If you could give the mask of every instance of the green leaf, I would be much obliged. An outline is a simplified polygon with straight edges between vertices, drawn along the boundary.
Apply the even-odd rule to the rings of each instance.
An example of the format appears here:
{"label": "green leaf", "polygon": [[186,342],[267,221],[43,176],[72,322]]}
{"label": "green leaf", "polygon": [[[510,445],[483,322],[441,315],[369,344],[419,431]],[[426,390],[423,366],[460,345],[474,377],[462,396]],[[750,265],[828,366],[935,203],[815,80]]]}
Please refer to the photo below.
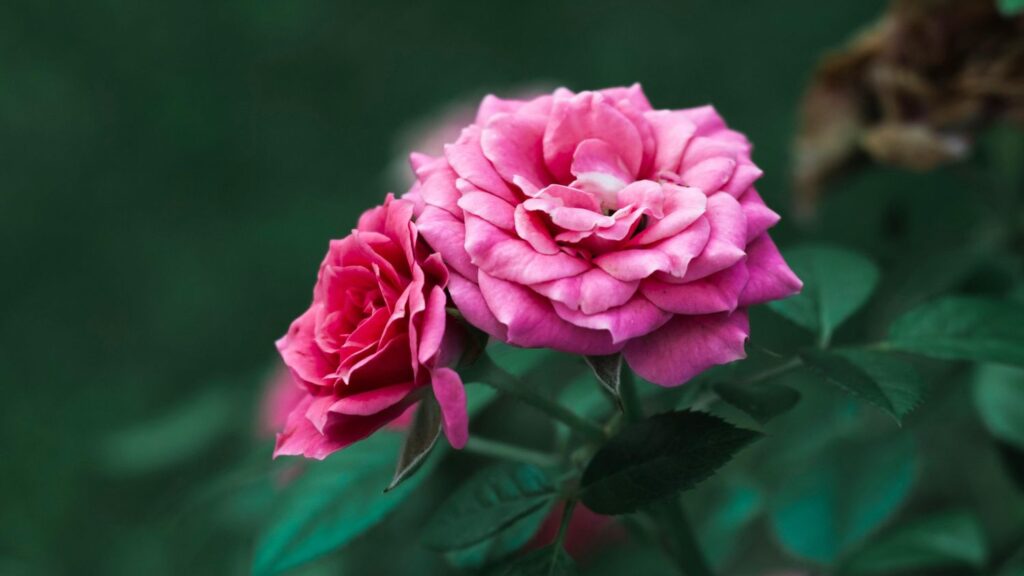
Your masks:
{"label": "green leaf", "polygon": [[897,572],[925,573],[944,568],[961,567],[984,568],[987,558],[987,547],[982,529],[977,519],[966,511],[952,511],[937,514],[901,525],[885,532],[847,558],[839,572],[844,576],[864,576]]}
{"label": "green leaf", "polygon": [[111,472],[122,474],[141,474],[170,469],[191,458],[195,458],[211,448],[218,440],[231,431],[234,400],[223,388],[210,387],[158,417],[120,431],[107,438],[100,446],[99,461]]}
{"label": "green leaf", "polygon": [[994,365],[983,365],[979,370],[974,383],[973,395],[975,405],[986,427],[993,436],[1024,451],[1024,371],[1009,367]]}
{"label": "green leaf", "polygon": [[998,0],[997,4],[1000,11],[1004,16],[1011,17],[1024,13],[1024,0]]}
{"label": "green leaf", "polygon": [[492,537],[470,547],[447,553],[446,558],[455,566],[465,569],[478,569],[504,559],[523,548],[538,532],[551,510],[551,505],[540,508],[510,525],[505,529]]}
{"label": "green leaf", "polygon": [[604,390],[608,392],[622,411],[623,405],[620,390],[621,381],[622,359],[621,354],[614,354],[605,356],[585,356],[586,361]]}
{"label": "green leaf", "polygon": [[551,479],[541,468],[528,464],[503,463],[485,469],[477,473],[456,490],[441,506],[425,527],[423,539],[425,544],[432,548],[443,551],[459,550],[476,544],[502,531],[517,521],[550,504],[556,496],[556,489]]}
{"label": "green leaf", "polygon": [[385,491],[391,491],[417,471],[427,458],[434,447],[442,431],[442,420],[440,407],[436,399],[431,395],[419,402],[413,422],[407,431],[392,480]]}
{"label": "green leaf", "polygon": [[[400,438],[395,434],[380,432],[333,455],[321,462],[311,462],[306,470],[289,488],[278,511],[257,542],[252,571],[255,576],[278,574],[318,558],[346,544],[378,523],[414,491],[428,474],[423,470],[387,494],[382,491],[392,476],[393,456],[400,448]],[[436,459],[425,465],[433,467]]]}
{"label": "green leaf", "polygon": [[1024,366],[1024,305],[1016,302],[972,297],[952,297],[931,302],[917,308],[897,319],[891,327],[886,347],[940,359],[986,361]]}
{"label": "green leaf", "polygon": [[878,269],[871,261],[856,253],[841,249],[823,246],[809,246],[786,251],[785,258],[795,273],[805,283],[802,292],[796,296],[770,303],[769,308],[797,324],[819,334],[821,341],[828,342],[833,331],[854,313],[867,301],[877,284],[879,277]]}
{"label": "green leaf", "polygon": [[836,351],[807,351],[800,355],[806,365],[823,376],[826,380],[842,389],[879,407],[899,422],[920,403],[924,388],[923,382],[912,365],[894,356],[883,353],[858,350]]}
{"label": "green leaf", "polygon": [[556,549],[552,546],[547,546],[519,558],[491,572],[492,576],[573,576],[579,573],[575,564],[562,547]]}
{"label": "green leaf", "polygon": [[793,388],[779,384],[749,384],[727,383],[716,383],[713,387],[715,392],[722,400],[749,415],[760,424],[765,424],[775,417],[793,408],[800,400],[800,393]]}
{"label": "green leaf", "polygon": [[830,443],[814,456],[806,459],[801,467],[790,467],[787,477],[782,478],[782,488],[771,498],[771,523],[781,545],[794,556],[827,565],[866,539],[892,516],[909,495],[917,469],[917,453],[911,438],[905,433],[887,436],[885,441],[845,445]]}
{"label": "green leaf", "polygon": [[587,466],[581,481],[582,500],[592,511],[607,515],[628,513],[681,491],[691,488],[711,475],[730,460],[734,454],[762,435],[756,432],[738,428],[714,416],[702,412],[680,411],[658,415],[628,426],[601,448]]}

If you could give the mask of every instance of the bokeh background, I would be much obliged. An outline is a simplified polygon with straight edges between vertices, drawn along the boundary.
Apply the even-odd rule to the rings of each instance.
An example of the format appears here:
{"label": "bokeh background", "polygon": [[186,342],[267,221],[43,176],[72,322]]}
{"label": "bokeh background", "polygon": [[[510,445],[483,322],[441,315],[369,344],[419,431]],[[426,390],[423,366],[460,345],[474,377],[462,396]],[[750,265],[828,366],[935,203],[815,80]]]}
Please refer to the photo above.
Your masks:
{"label": "bokeh background", "polygon": [[[346,235],[361,211],[402,188],[401,161],[409,131],[460,103],[535,86],[563,85],[577,90],[640,82],[656,108],[714,103],[731,125],[749,134],[765,176],[759,188],[770,205],[785,216],[791,212],[790,151],[801,95],[819,57],[879,14],[882,0],[587,2],[331,2],[320,0],[138,3],[17,0],[0,3],[0,235],[3,245],[0,459],[0,574],[245,574],[256,521],[240,510],[209,519],[230,479],[269,456],[269,442],[258,440],[258,398],[277,361],[272,343],[308,302],[316,268],[329,239]],[[840,185],[818,221],[800,226],[785,218],[775,237],[781,246],[812,238],[840,242],[891,264],[913,253],[934,255],[959,242],[972,205],[955,168],[922,176],[878,168]]]}

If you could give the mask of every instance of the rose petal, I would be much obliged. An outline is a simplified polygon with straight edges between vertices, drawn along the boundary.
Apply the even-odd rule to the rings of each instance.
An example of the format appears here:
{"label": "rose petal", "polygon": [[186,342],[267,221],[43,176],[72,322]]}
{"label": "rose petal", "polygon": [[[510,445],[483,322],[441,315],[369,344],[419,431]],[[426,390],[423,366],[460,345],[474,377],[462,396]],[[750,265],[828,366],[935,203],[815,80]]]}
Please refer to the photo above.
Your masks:
{"label": "rose petal", "polygon": [[614,353],[622,347],[613,343],[608,332],[580,328],[560,319],[554,311],[550,302],[523,286],[493,277],[481,271],[479,275],[479,286],[487,305],[499,322],[507,327],[507,342],[518,346],[532,348],[550,348],[576,354],[601,355]]}
{"label": "rose petal", "polygon": [[741,262],[733,266],[699,280],[682,284],[666,283],[653,278],[644,281],[640,289],[643,295],[661,309],[675,314],[698,315],[727,311],[732,312],[739,304],[739,299],[748,281],[747,266]]}
{"label": "rose petal", "polygon": [[474,264],[492,276],[525,284],[544,282],[578,274],[589,268],[588,264],[583,260],[561,252],[553,255],[538,253],[526,242],[505,232],[489,223],[472,215],[466,215],[466,250],[470,255]]}
{"label": "rose petal", "polygon": [[560,303],[573,310],[579,310],[586,314],[598,313],[625,304],[636,292],[639,286],[639,281],[625,282],[613,277],[600,268],[592,268],[579,275],[549,282],[531,285],[532,289],[550,299]]}
{"label": "rose petal", "polygon": [[661,386],[676,386],[686,382],[710,367],[745,358],[744,344],[749,334],[749,324],[746,310],[740,309],[734,312],[697,316],[676,316],[657,331],[649,335],[631,340],[624,349],[624,357],[631,368],[644,378]]}
{"label": "rose petal", "polygon": [[512,182],[516,177],[524,179],[535,187],[540,188],[552,181],[544,164],[542,145],[547,118],[543,116],[520,114],[497,114],[490,118],[481,133],[481,147],[484,155],[505,181]]}
{"label": "rose petal", "polygon": [[763,234],[747,247],[747,257],[746,264],[750,272],[750,279],[740,298],[740,304],[744,306],[753,305],[784,298],[799,293],[803,285],[802,281],[796,276],[783,259],[774,243],[767,234]]}
{"label": "rose petal", "polygon": [[440,254],[447,265],[464,276],[471,276],[475,274],[476,267],[472,262],[465,248],[465,227],[463,221],[457,218],[447,211],[431,206],[427,206],[416,223],[419,233],[434,250]]}
{"label": "rose petal", "polygon": [[613,343],[619,344],[638,336],[642,336],[656,330],[671,318],[671,314],[660,309],[642,297],[632,299],[624,305],[593,314],[587,314],[577,310],[573,310],[557,302],[553,303],[554,309],[560,318],[580,327],[595,330],[604,330],[611,334]]}
{"label": "rose petal", "polygon": [[583,141],[591,138],[602,140],[612,146],[624,164],[631,177],[638,173],[643,159],[643,147],[640,135],[635,125],[600,94],[591,92],[584,92],[577,95],[560,98],[556,96],[543,138],[543,157],[550,172],[559,183],[570,181],[572,159],[578,145]]}
{"label": "rose petal", "polygon": [[456,142],[445,146],[445,156],[455,172],[478,188],[510,202],[516,202],[515,196],[506,183],[485,156],[481,147],[481,128],[475,124],[465,128]]}
{"label": "rose petal", "polygon": [[471,192],[462,196],[458,202],[459,207],[465,212],[472,214],[500,228],[510,231],[515,230],[514,206],[496,196],[486,192]]}
{"label": "rose petal", "polygon": [[780,219],[779,215],[767,207],[758,193],[753,188],[749,188],[740,198],[739,201],[747,221],[747,242],[749,243],[775,225]]}
{"label": "rose petal", "polygon": [[311,307],[292,323],[287,333],[276,342],[276,346],[286,365],[302,380],[311,384],[321,386],[330,385],[326,378],[333,370],[329,357],[316,345],[315,334],[315,310]]}
{"label": "rose petal", "polygon": [[456,308],[471,325],[502,341],[507,341],[507,329],[494,315],[488,307],[477,283],[470,280],[456,273],[452,273],[448,289]]}
{"label": "rose petal", "polygon": [[737,201],[727,193],[718,193],[708,198],[706,216],[710,224],[710,237],[702,253],[690,263],[683,280],[687,282],[702,278],[736,264],[745,257],[746,237],[746,220],[742,209]]}
{"label": "rose petal", "polygon": [[662,171],[679,173],[684,150],[695,132],[697,128],[684,111],[657,110],[645,113],[644,116],[650,125],[654,136],[656,153],[652,169],[655,174]]}
{"label": "rose petal", "polygon": [[442,426],[446,436],[453,448],[460,449],[464,447],[468,439],[468,419],[465,390],[461,379],[457,373],[448,368],[436,368],[431,374],[433,392],[440,406],[442,417]]}

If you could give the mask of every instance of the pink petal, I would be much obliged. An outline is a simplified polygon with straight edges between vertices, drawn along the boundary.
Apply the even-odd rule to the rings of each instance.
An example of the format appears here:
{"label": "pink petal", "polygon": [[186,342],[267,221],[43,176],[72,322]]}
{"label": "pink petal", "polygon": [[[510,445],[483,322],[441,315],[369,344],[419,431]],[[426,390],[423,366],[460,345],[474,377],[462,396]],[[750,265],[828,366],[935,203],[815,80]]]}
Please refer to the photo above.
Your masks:
{"label": "pink petal", "polygon": [[443,430],[453,448],[460,449],[464,447],[468,439],[468,419],[465,390],[460,377],[456,372],[448,368],[437,368],[431,372],[431,380],[434,394],[437,399],[441,409]]}
{"label": "pink petal", "polygon": [[457,205],[460,195],[456,186],[457,174],[447,166],[445,169],[436,171],[424,180],[420,180],[419,194],[425,204],[439,208],[449,212],[456,216],[461,216],[461,211]]}
{"label": "pink petal", "polygon": [[453,274],[450,281],[449,290],[456,307],[471,325],[503,341],[507,340],[507,328],[495,318],[484,298],[478,285],[457,274]]}
{"label": "pink petal", "polygon": [[586,314],[599,313],[614,307],[621,306],[630,300],[639,287],[639,281],[627,282],[616,279],[600,268],[593,268],[579,275],[550,282],[531,285],[532,289],[550,299],[560,303],[573,310],[579,310]]}
{"label": "pink petal", "polygon": [[429,365],[439,351],[444,338],[447,319],[446,309],[447,299],[443,289],[439,286],[433,286],[422,319],[422,326],[420,330],[420,338],[418,354],[418,360],[420,364]]}
{"label": "pink petal", "polygon": [[767,207],[755,189],[751,188],[738,199],[739,200],[747,221],[747,242],[749,243],[775,225],[780,219],[779,215]]}
{"label": "pink petal", "polygon": [[651,218],[651,223],[645,229],[630,240],[630,245],[642,245],[651,244],[678,234],[692,224],[706,212],[707,206],[707,198],[703,192],[696,188],[684,187],[668,183],[660,185],[663,190],[663,199],[662,203],[663,217],[659,218]]}
{"label": "pink petal", "polygon": [[276,346],[286,365],[302,380],[311,384],[321,386],[330,384],[326,378],[334,369],[329,358],[317,345],[315,339],[315,310],[311,307],[292,323],[286,335],[276,341]]}
{"label": "pink petal", "polygon": [[543,282],[579,274],[590,267],[584,260],[561,252],[553,255],[538,253],[526,242],[505,232],[489,223],[472,215],[467,215],[466,224],[466,249],[475,264],[490,275],[524,284]]}
{"label": "pink petal", "polygon": [[799,293],[803,285],[802,281],[796,276],[783,259],[774,243],[767,234],[763,234],[747,247],[748,254],[746,264],[750,273],[750,280],[740,298],[740,304],[744,306],[753,305],[784,298]]}
{"label": "pink petal", "polygon": [[371,416],[402,402],[415,387],[412,381],[373,389],[341,398],[330,404],[327,411],[333,413],[357,416]]}
{"label": "pink petal", "polygon": [[641,210],[653,217],[659,219],[664,217],[665,195],[664,187],[659,183],[649,180],[640,180],[629,184],[618,193],[619,206],[632,206]]}
{"label": "pink petal", "polygon": [[529,243],[532,248],[542,254],[552,255],[557,254],[562,250],[551,236],[549,231],[542,221],[538,213],[529,211],[524,204],[516,206],[514,215],[515,229],[518,236]]}
{"label": "pink petal", "polygon": [[431,206],[427,206],[416,222],[417,229],[422,237],[435,251],[441,255],[446,265],[464,276],[471,276],[475,275],[476,266],[472,264],[470,257],[465,248],[465,227],[464,222],[447,211]]}
{"label": "pink petal", "polygon": [[658,244],[649,247],[623,250],[600,255],[592,261],[612,276],[623,281],[636,281],[649,277],[656,272],[662,272],[674,276],[683,277],[695,257],[705,251],[712,233],[711,225],[706,217],[701,217],[684,231]]}
{"label": "pink petal", "polygon": [[745,257],[746,237],[746,220],[742,209],[737,201],[727,193],[718,193],[708,198],[706,217],[710,223],[710,237],[703,251],[690,265],[683,280],[690,281],[699,279],[734,265]]}
{"label": "pink petal", "polygon": [[584,92],[574,96],[560,98],[556,96],[550,119],[543,137],[543,157],[551,173],[558,182],[570,181],[572,159],[578,145],[583,141],[591,138],[602,140],[612,146],[625,165],[630,175],[635,175],[639,171],[643,157],[643,144],[636,126],[601,95],[593,92]]}
{"label": "pink petal", "polygon": [[746,311],[741,309],[734,312],[697,316],[676,316],[660,329],[650,335],[632,340],[624,348],[624,357],[630,367],[644,378],[661,386],[677,386],[688,381],[710,367],[745,358],[744,344],[749,335],[749,324]]}
{"label": "pink petal", "polygon": [[731,312],[739,305],[739,299],[748,281],[747,266],[741,262],[729,268],[696,281],[679,284],[663,282],[652,278],[644,281],[641,287],[642,294],[661,309],[676,314],[696,315],[709,314],[726,311]]}
{"label": "pink petal", "polygon": [[553,303],[555,311],[559,317],[577,326],[594,330],[603,330],[611,334],[614,344],[622,343],[636,337],[645,335],[664,325],[672,315],[660,309],[644,298],[638,297],[632,299],[624,305],[616,308],[612,308],[596,314],[586,314],[580,311],[571,309],[557,302]]}
{"label": "pink petal", "polygon": [[684,170],[680,176],[685,185],[699,188],[709,195],[721,191],[733,174],[737,163],[735,159],[721,156],[706,159],[692,165]]}
{"label": "pink petal", "polygon": [[725,191],[738,198],[751,188],[754,182],[760,178],[763,174],[762,170],[748,160],[745,159],[740,161],[730,180],[724,188]]}
{"label": "pink petal", "polygon": [[481,272],[479,276],[480,289],[489,308],[500,322],[507,327],[507,342],[518,346],[532,348],[551,348],[571,353],[595,355],[612,354],[622,347],[613,343],[609,332],[590,330],[577,327],[561,319],[555,313],[550,302],[523,286],[502,280]]}
{"label": "pink petal", "polygon": [[459,207],[465,212],[476,216],[500,228],[510,231],[515,230],[514,206],[496,196],[486,192],[471,192],[462,196],[458,202]]}
{"label": "pink petal", "polygon": [[696,130],[696,126],[692,123],[685,112],[681,111],[659,110],[645,113],[645,118],[651,126],[654,136],[656,153],[653,164],[653,174],[663,171],[678,173],[680,169],[683,153],[686,147]]}
{"label": "pink petal", "polygon": [[598,92],[613,102],[619,102],[624,101],[634,108],[641,112],[652,111],[652,106],[646,97],[639,83],[635,83],[627,87],[616,87],[599,90]]}
{"label": "pink petal", "polygon": [[542,145],[547,118],[543,116],[520,114],[496,114],[489,119],[481,134],[481,147],[484,155],[506,182],[512,182],[517,177],[524,179],[538,188],[550,183],[551,179],[544,164]]}
{"label": "pink petal", "polygon": [[464,129],[458,140],[453,144],[445,145],[445,156],[455,172],[478,188],[510,202],[516,202],[515,196],[508,186],[484,155],[481,145],[481,128],[475,124]]}

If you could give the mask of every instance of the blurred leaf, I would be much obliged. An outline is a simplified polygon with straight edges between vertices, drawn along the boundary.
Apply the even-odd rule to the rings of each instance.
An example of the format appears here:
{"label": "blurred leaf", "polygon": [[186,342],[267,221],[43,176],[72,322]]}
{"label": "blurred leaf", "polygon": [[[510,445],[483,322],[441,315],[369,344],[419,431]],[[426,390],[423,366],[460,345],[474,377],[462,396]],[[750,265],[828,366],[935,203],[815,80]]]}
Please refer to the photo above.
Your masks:
{"label": "blurred leaf", "polygon": [[464,549],[504,530],[520,519],[552,503],[557,493],[553,483],[544,470],[534,465],[503,463],[486,468],[474,475],[456,490],[441,506],[424,528],[423,543],[434,549],[445,551]]}
{"label": "blurred leaf", "polygon": [[744,412],[761,424],[765,424],[775,417],[793,408],[800,401],[800,393],[794,389],[785,385],[765,383],[747,384],[720,382],[713,386],[714,391],[722,400]]}
{"label": "blurred leaf", "polygon": [[861,542],[893,515],[910,493],[917,468],[916,446],[905,433],[887,437],[886,441],[846,446],[831,444],[806,461],[804,467],[791,470],[781,489],[772,499],[771,523],[781,545],[794,556],[819,563],[830,564],[842,554]]}
{"label": "blurred leaf", "polygon": [[879,279],[878,269],[871,261],[856,253],[841,249],[822,246],[809,246],[786,251],[785,258],[793,270],[804,283],[803,291],[795,296],[770,303],[770,308],[797,324],[819,334],[821,341],[828,342],[833,331],[854,313],[868,300]]}
{"label": "blurred leaf", "polygon": [[[400,448],[400,438],[393,433],[380,432],[333,455],[321,462],[311,463],[306,471],[290,485],[281,507],[257,542],[252,572],[258,576],[277,574],[311,561],[346,544],[375,525],[412,493],[428,475],[425,469],[386,494],[382,491],[392,477],[394,455]],[[431,468],[437,463],[436,459],[425,464]]]}
{"label": "blurred leaf", "polygon": [[513,561],[509,564],[490,572],[495,576],[571,576],[579,573],[574,562],[561,547],[546,546]]}
{"label": "blurred leaf", "polygon": [[622,360],[621,354],[614,354],[605,356],[586,356],[585,359],[588,365],[592,370],[598,381],[605,390],[612,396],[620,410],[622,409],[622,401],[620,391],[621,380]]}
{"label": "blurred leaf", "polygon": [[113,472],[139,474],[169,468],[199,455],[235,425],[232,419],[233,405],[231,396],[222,388],[209,387],[161,416],[112,435],[102,444],[100,457],[106,468]]}
{"label": "blurred leaf", "polygon": [[710,414],[688,411],[681,411],[657,415],[628,426],[603,446],[588,464],[581,481],[582,501],[596,513],[610,515],[627,513],[683,490],[691,488],[711,475],[730,460],[734,454],[762,435],[756,432],[738,428]]}
{"label": "blurred leaf", "polygon": [[1000,11],[1004,16],[1012,17],[1024,12],[1024,0],[996,0]]}
{"label": "blurred leaf", "polygon": [[535,536],[551,510],[551,506],[544,506],[514,522],[505,529],[492,537],[470,547],[447,553],[446,558],[455,566],[465,569],[478,569],[504,559],[522,548]]}
{"label": "blurred leaf", "polygon": [[708,482],[715,485],[709,494],[695,495],[694,500],[700,500],[705,513],[700,516],[697,533],[702,550],[712,565],[720,570],[735,556],[736,550],[742,531],[753,523],[764,508],[764,496],[758,486],[746,479],[726,478],[726,482]]}
{"label": "blurred leaf", "polygon": [[534,370],[543,370],[545,366],[549,366],[560,357],[560,353],[547,349],[530,349],[516,347],[493,340],[487,347],[487,355],[500,367],[511,374],[521,378]]}
{"label": "blurred leaf", "polygon": [[391,491],[407,478],[416,472],[426,459],[434,447],[442,431],[442,421],[440,407],[436,399],[431,394],[419,402],[412,424],[407,431],[392,480],[385,491]]}
{"label": "blurred leaf", "polygon": [[886,345],[890,348],[941,359],[983,361],[1024,365],[1024,305],[1015,302],[971,297],[952,297],[931,302],[912,310],[895,321],[891,327]]}
{"label": "blurred leaf", "polygon": [[801,354],[803,361],[811,368],[825,377],[827,381],[836,385],[850,393],[879,407],[899,422],[920,403],[923,392],[923,383],[912,365],[892,355],[860,350],[838,351],[808,351]]}
{"label": "blurred leaf", "polygon": [[985,425],[993,436],[1018,448],[1024,450],[1024,370],[996,365],[984,365],[979,368],[974,384],[973,394],[974,402]]}
{"label": "blurred leaf", "polygon": [[840,573],[845,576],[861,576],[899,572],[923,573],[942,568],[961,566],[979,569],[984,567],[987,557],[987,547],[982,529],[977,519],[967,511],[953,511],[940,513],[903,524],[888,530],[854,553],[843,562]]}

